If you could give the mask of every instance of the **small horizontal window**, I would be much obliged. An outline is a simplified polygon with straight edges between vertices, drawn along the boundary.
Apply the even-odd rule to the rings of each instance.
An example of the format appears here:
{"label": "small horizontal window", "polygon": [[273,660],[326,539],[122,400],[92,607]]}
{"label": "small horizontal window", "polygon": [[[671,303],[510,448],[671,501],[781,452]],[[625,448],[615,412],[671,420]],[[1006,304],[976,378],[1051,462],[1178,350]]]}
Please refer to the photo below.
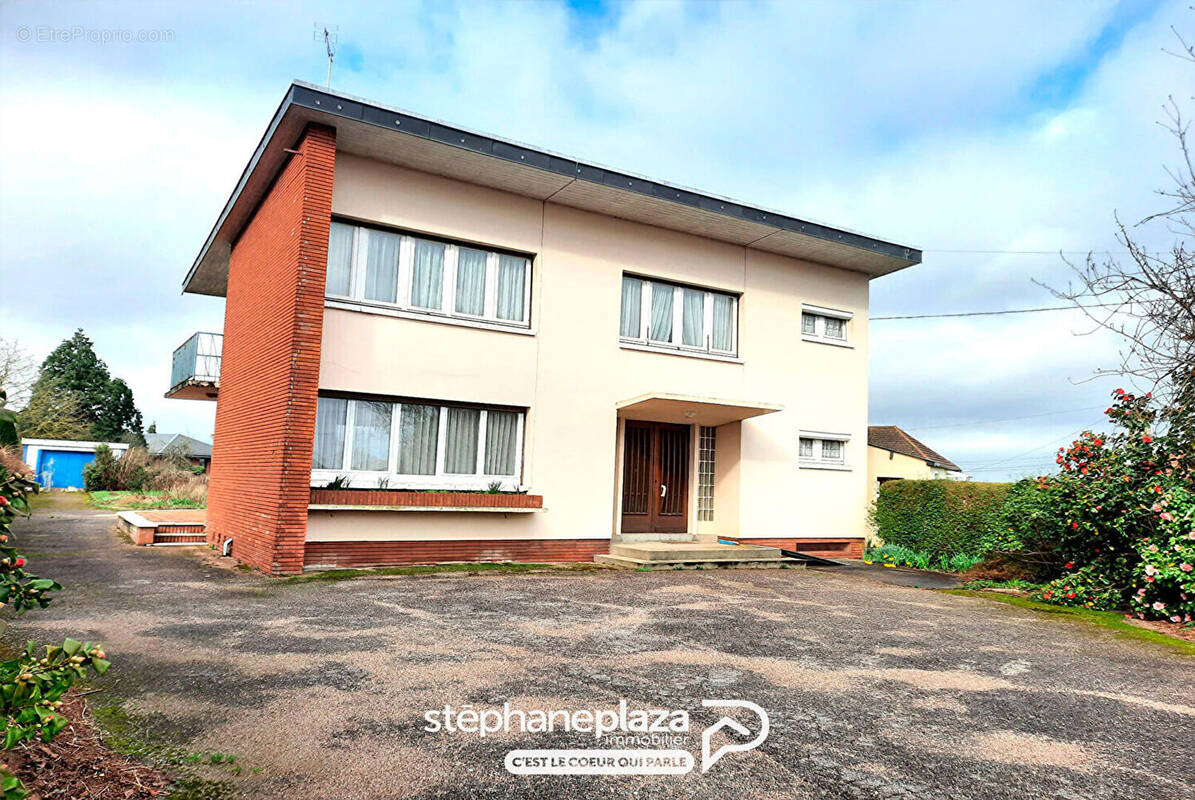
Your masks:
{"label": "small horizontal window", "polygon": [[809,340],[822,341],[840,344],[848,343],[849,323],[852,315],[846,312],[841,312],[826,310],[812,310],[806,308],[802,311],[801,320],[801,327],[802,337]]}
{"label": "small horizontal window", "polygon": [[820,466],[845,468],[846,464],[845,455],[845,445],[848,437],[838,435],[822,434],[822,438],[811,435],[802,434],[799,439],[798,460],[799,466],[808,466],[813,467]]}
{"label": "small horizontal window", "polygon": [[622,281],[620,336],[622,341],[676,350],[732,356],[737,355],[737,330],[738,298],[732,294],[624,275]]}
{"label": "small horizontal window", "polygon": [[352,488],[438,488],[485,489],[496,480],[505,491],[519,488],[524,413],[506,409],[452,406],[414,402],[398,402],[318,397],[312,482],[317,485],[344,476]]}
{"label": "small horizontal window", "polygon": [[334,221],[330,229],[326,292],[328,298],[428,315],[484,322],[507,326],[529,327],[531,263],[528,258],[469,246]]}

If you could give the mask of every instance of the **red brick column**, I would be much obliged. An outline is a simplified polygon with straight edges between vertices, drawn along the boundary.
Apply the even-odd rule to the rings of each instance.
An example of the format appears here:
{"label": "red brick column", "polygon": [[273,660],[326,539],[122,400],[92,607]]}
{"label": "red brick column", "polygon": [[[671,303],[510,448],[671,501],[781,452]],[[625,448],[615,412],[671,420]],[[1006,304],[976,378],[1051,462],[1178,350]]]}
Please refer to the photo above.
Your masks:
{"label": "red brick column", "polygon": [[299,154],[292,156],[231,251],[220,384],[215,427],[206,524],[208,542],[218,545],[232,536],[234,557],[271,574],[294,574],[303,568],[318,384],[335,151],[335,130],[311,125],[295,147]]}

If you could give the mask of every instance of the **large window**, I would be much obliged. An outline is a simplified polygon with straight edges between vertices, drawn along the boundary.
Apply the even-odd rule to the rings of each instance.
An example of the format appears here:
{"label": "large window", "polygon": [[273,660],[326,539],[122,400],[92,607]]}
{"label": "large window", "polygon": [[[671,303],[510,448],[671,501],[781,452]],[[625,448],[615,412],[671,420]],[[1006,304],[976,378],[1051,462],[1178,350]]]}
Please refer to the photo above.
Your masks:
{"label": "large window", "polygon": [[519,488],[524,413],[512,410],[432,404],[320,397],[318,401],[313,459],[313,485],[322,485],[335,478],[347,475],[350,488],[455,488],[484,489],[497,480],[506,491]]}
{"label": "large window", "polygon": [[730,294],[624,275],[622,285],[620,337],[623,341],[672,350],[730,356],[737,354],[737,328],[738,298]]}
{"label": "large window", "polygon": [[799,436],[798,465],[803,468],[848,469],[845,456],[845,446],[850,436],[841,434],[802,431]]}
{"label": "large window", "polygon": [[809,341],[849,346],[848,330],[850,321],[853,316],[850,312],[841,311],[803,304],[801,322],[802,338]]}
{"label": "large window", "polygon": [[326,293],[329,299],[420,315],[514,327],[529,327],[531,264],[526,257],[334,221],[330,230]]}

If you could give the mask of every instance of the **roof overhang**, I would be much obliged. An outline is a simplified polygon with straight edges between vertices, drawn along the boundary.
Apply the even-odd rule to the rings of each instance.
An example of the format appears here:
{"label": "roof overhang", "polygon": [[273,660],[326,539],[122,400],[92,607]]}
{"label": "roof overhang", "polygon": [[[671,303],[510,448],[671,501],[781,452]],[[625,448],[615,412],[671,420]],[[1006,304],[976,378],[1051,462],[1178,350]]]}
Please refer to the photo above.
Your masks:
{"label": "roof overhang", "polygon": [[748,401],[736,401],[707,397],[665,393],[649,393],[616,404],[618,418],[637,420],[709,426],[718,426],[783,410],[781,405]]}
{"label": "roof overhang", "polygon": [[741,203],[721,197],[578,161],[572,158],[427,119],[296,80],[288,90],[182,285],[185,292],[223,296],[226,291],[229,255],[234,244],[308,125],[321,123],[337,130],[337,150],[558,204],[697,235],[750,248],[821,263],[878,277],[921,262],[920,250]]}

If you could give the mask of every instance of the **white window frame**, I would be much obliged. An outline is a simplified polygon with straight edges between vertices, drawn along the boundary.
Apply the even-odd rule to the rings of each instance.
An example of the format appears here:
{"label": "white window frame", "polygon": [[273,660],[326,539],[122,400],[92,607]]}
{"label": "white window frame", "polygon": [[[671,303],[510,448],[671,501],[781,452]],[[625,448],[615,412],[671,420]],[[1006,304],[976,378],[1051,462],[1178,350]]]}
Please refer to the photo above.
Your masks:
{"label": "white window frame", "polygon": [[[649,277],[634,273],[624,273],[621,278],[641,281],[640,333],[636,338],[621,335],[621,298],[620,303],[619,329],[620,341],[625,345],[633,345],[635,349],[650,350],[732,360],[738,360],[739,335],[738,337],[740,295],[730,292],[683,284]],[[649,334],[653,293],[662,286],[673,293],[671,340],[666,342],[650,339]],[[687,345],[683,343],[683,299],[685,290],[703,292],[703,341],[701,345]],[[727,350],[715,349],[712,344],[713,304],[715,295],[731,298],[731,348]]]}
{"label": "white window frame", "polygon": [[[798,467],[802,469],[818,469],[848,471],[852,469],[847,460],[847,447],[851,438],[850,434],[803,430],[798,432],[797,455]],[[823,444],[828,441],[841,443],[842,455],[841,459],[826,459],[823,454]],[[800,441],[804,439],[813,440],[813,457],[800,456]]]}
{"label": "white window frame", "polygon": [[[807,304],[802,304],[801,337],[805,341],[827,344],[844,347],[853,348],[851,324],[854,314],[851,312]],[[840,338],[831,337],[826,334],[826,323],[828,319],[835,319],[843,322],[843,330],[844,336]],[[815,323],[815,333],[807,333],[804,329],[804,319],[806,315],[812,316]]]}
{"label": "white window frame", "polygon": [[[524,333],[530,332],[531,289],[534,259],[531,255],[496,250],[480,245],[450,242],[436,236],[364,225],[334,218],[333,223],[348,225],[353,228],[349,295],[325,293],[325,303],[331,307],[381,312],[399,316]],[[400,236],[396,297],[395,303],[368,299],[364,296],[368,255],[368,238],[374,231]],[[411,301],[414,272],[415,243],[417,239],[443,244],[445,248],[441,287],[440,310],[414,306]],[[486,253],[486,283],[483,313],[479,315],[457,312],[455,308],[455,291],[460,247]],[[497,300],[498,258],[501,252],[525,260],[523,313],[522,320],[499,319],[497,315]]]}
{"label": "white window frame", "polygon": [[[527,411],[516,408],[447,405],[434,401],[347,398],[345,434],[340,469],[312,469],[311,486],[319,489],[339,477],[347,477],[348,483],[345,488],[376,489],[384,478],[387,482],[387,488],[396,490],[413,489],[487,490],[492,482],[498,481],[502,491],[519,491],[526,488],[522,483],[524,429]],[[430,475],[406,475],[397,473],[403,407],[416,405],[439,407],[435,473]],[[388,470],[352,470],[351,465],[356,407],[359,402],[385,402],[392,405]],[[480,408],[476,472],[468,475],[445,473],[447,414],[449,407]],[[512,411],[517,414],[515,450],[515,475],[484,474],[485,446],[489,411]]]}

